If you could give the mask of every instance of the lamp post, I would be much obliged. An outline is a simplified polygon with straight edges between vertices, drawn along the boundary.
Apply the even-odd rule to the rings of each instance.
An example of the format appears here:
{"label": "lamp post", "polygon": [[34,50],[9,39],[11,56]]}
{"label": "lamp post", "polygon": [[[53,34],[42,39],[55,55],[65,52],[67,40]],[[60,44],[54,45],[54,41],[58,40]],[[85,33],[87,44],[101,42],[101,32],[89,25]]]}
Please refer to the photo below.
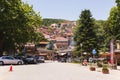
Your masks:
{"label": "lamp post", "polygon": [[82,48],[83,44],[81,43],[80,42],[81,50],[81,57],[82,55]]}

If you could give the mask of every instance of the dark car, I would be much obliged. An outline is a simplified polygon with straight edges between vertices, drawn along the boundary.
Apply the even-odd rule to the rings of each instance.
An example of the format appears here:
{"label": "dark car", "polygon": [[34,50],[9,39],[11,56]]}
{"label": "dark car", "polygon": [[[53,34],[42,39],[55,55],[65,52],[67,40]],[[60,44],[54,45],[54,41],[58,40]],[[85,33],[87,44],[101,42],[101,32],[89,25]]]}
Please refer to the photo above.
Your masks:
{"label": "dark car", "polygon": [[60,58],[61,63],[62,62],[66,62],[66,58]]}
{"label": "dark car", "polygon": [[18,59],[23,60],[23,56],[14,56],[15,59]]}
{"label": "dark car", "polygon": [[39,56],[37,60],[39,63],[44,63],[45,61],[45,60],[44,56]]}
{"label": "dark car", "polygon": [[24,63],[27,64],[36,64],[37,62],[37,58],[36,57],[31,55],[32,56],[25,56],[23,59]]}

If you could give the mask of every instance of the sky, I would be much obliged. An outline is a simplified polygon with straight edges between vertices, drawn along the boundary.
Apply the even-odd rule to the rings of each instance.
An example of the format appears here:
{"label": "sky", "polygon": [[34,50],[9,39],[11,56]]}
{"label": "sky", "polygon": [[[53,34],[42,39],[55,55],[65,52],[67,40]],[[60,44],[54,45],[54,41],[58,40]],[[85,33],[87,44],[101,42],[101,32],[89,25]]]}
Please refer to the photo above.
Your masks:
{"label": "sky", "polygon": [[52,18],[59,19],[74,20],[78,20],[80,15],[83,10],[88,9],[90,10],[93,17],[94,18],[97,20],[107,20],[108,16],[109,18],[110,9],[114,6],[116,6],[115,0],[22,0],[23,2],[27,2],[28,4],[33,5],[33,9],[38,12],[40,12],[40,16],[43,18]]}

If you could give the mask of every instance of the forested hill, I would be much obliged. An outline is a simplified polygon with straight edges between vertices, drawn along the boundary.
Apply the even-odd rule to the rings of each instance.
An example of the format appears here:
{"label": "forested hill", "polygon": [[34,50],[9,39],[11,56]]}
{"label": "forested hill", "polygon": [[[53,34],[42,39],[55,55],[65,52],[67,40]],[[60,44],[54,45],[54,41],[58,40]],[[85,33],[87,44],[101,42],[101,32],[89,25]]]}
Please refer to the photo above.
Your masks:
{"label": "forested hill", "polygon": [[49,26],[54,23],[59,24],[67,21],[71,21],[70,20],[58,19],[46,18],[44,18],[42,24],[42,25],[47,26]]}
{"label": "forested hill", "polygon": [[[62,19],[58,19],[48,18],[44,18],[42,22],[42,25],[47,26],[49,26],[54,23],[59,24],[66,22],[75,22],[73,21]],[[100,28],[102,26],[103,27],[105,20],[95,20],[95,24],[99,26]]]}

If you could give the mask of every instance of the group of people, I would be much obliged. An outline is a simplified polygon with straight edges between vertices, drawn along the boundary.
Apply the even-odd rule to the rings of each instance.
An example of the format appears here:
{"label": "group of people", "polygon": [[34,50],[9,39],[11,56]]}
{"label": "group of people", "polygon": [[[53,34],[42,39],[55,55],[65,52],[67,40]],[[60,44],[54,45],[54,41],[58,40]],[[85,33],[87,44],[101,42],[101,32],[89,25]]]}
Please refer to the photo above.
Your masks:
{"label": "group of people", "polygon": [[97,59],[95,58],[90,57],[88,58],[83,58],[81,61],[82,65],[86,66],[88,62],[89,63],[96,63],[97,61]]}

